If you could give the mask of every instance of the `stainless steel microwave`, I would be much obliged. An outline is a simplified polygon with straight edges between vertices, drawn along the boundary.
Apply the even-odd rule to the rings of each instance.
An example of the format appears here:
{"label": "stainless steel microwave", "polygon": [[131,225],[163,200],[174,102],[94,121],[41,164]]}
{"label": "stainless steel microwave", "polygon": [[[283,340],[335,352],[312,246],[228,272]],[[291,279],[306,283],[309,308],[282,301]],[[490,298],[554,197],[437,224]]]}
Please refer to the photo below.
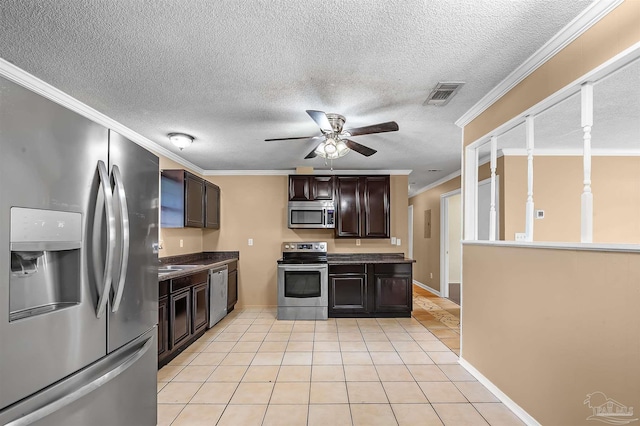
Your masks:
{"label": "stainless steel microwave", "polygon": [[296,202],[289,202],[288,207],[288,227],[293,229],[298,228],[335,228],[335,209],[333,201],[298,201]]}

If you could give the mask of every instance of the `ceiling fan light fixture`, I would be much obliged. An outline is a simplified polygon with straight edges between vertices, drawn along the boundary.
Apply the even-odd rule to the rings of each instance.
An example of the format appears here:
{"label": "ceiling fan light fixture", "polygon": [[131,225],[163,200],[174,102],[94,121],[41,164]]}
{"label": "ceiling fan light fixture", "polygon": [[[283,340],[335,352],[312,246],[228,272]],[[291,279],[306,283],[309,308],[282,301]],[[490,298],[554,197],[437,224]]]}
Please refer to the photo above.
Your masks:
{"label": "ceiling fan light fixture", "polygon": [[181,150],[191,145],[195,137],[186,134],[180,133],[169,133],[167,136],[172,143]]}

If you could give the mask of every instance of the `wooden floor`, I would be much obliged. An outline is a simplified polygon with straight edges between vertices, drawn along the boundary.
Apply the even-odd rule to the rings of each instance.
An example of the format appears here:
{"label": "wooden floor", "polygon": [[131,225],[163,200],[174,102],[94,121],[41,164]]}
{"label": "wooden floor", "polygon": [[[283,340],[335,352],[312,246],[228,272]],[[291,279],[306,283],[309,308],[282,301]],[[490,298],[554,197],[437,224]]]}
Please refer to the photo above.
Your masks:
{"label": "wooden floor", "polygon": [[440,297],[415,285],[413,286],[414,296],[414,307],[412,315],[416,319],[437,337],[443,343],[459,356],[460,342],[460,306],[445,298]]}

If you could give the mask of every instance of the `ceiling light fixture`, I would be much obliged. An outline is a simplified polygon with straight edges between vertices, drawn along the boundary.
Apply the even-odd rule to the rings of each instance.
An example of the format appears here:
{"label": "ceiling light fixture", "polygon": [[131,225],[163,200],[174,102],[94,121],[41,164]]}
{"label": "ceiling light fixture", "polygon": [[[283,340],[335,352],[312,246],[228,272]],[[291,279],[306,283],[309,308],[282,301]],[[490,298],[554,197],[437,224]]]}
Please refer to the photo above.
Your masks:
{"label": "ceiling light fixture", "polygon": [[186,134],[180,133],[171,133],[167,135],[170,141],[177,147],[181,150],[191,145],[195,137]]}
{"label": "ceiling light fixture", "polygon": [[347,146],[345,142],[338,137],[327,137],[327,139],[317,147],[316,151],[315,151],[317,155],[323,158],[331,160],[339,158],[344,156],[351,151]]}

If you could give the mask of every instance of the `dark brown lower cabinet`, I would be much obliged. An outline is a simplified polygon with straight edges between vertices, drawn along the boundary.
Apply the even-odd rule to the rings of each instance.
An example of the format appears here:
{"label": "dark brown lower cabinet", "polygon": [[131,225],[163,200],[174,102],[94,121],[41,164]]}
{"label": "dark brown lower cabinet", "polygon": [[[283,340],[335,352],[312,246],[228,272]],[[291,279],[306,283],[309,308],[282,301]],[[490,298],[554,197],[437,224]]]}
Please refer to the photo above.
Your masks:
{"label": "dark brown lower cabinet", "polygon": [[184,290],[169,296],[170,305],[171,343],[173,347],[179,346],[181,342],[182,342],[189,338],[191,334],[191,312],[190,289],[186,289]]}
{"label": "dark brown lower cabinet", "polygon": [[329,317],[410,317],[412,309],[412,263],[393,263],[391,264],[363,264],[341,265],[329,265]]}
{"label": "dark brown lower cabinet", "polygon": [[228,264],[228,281],[227,304],[227,312],[231,312],[238,300],[238,288],[237,265],[237,261],[233,261]]}
{"label": "dark brown lower cabinet", "polygon": [[188,276],[160,282],[160,287],[158,337],[158,364],[159,368],[166,364],[205,332],[208,324],[208,271],[203,271]]}
{"label": "dark brown lower cabinet", "polygon": [[192,325],[193,334],[195,334],[202,330],[207,329],[209,313],[208,304],[208,283],[206,282],[193,287],[192,294],[192,304],[193,308],[192,317],[193,322]]}
{"label": "dark brown lower cabinet", "polygon": [[169,348],[169,333],[168,326],[169,322],[168,315],[168,297],[164,296],[159,299],[158,310],[158,357],[161,358],[168,352]]}

